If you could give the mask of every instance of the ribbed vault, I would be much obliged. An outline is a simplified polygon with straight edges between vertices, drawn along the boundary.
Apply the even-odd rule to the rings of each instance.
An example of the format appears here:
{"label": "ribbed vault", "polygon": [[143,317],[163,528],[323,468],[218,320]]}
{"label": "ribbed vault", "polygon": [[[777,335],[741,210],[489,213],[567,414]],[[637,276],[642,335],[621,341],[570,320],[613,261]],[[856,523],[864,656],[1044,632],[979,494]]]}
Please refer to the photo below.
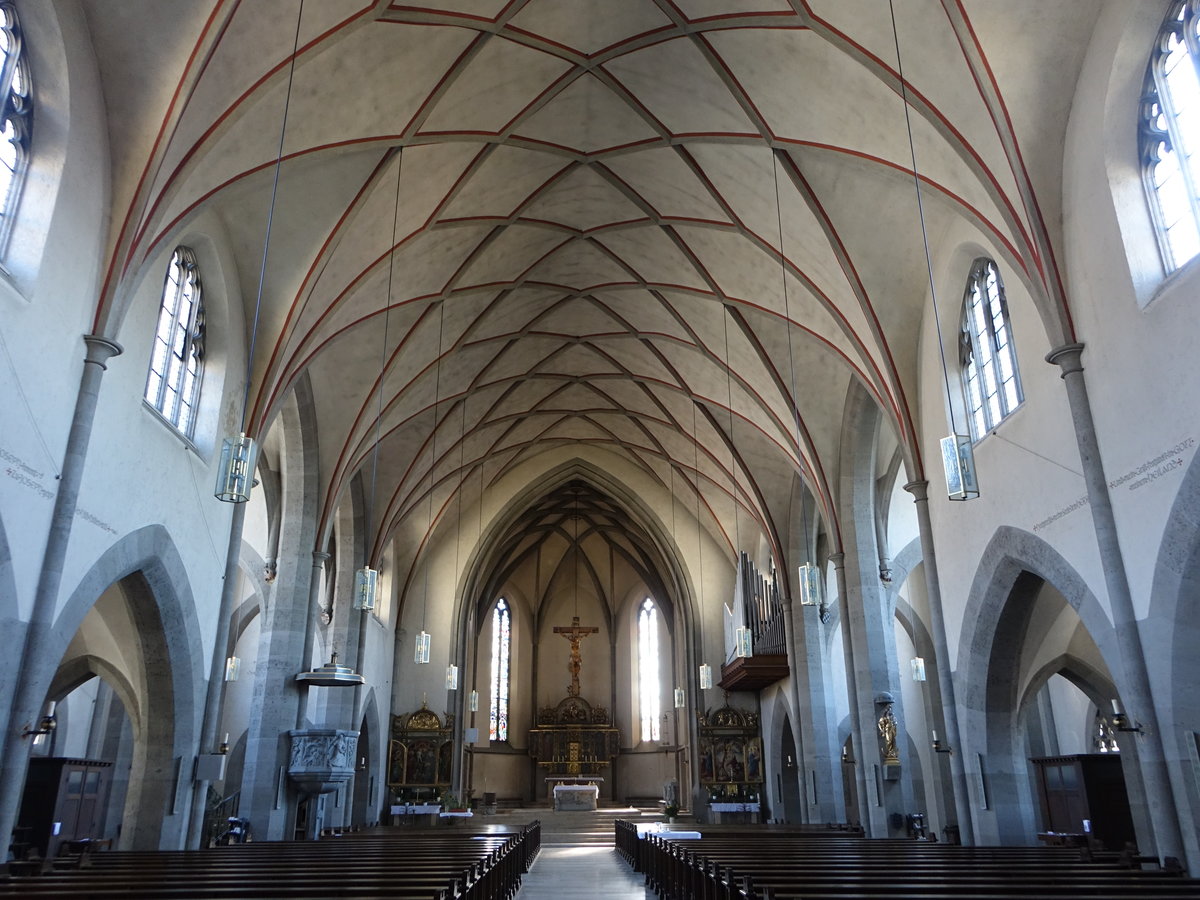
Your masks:
{"label": "ribbed vault", "polygon": [[[311,377],[320,437],[322,526],[380,443],[373,555],[392,537],[416,546],[497,480],[549,447],[595,445],[618,454],[678,495],[731,551],[738,528],[760,531],[779,546],[796,473],[811,487],[836,542],[836,464],[847,388],[857,382],[878,405],[913,477],[922,477],[924,448],[917,443],[918,343],[929,299],[892,26],[883,0],[437,0],[414,3],[308,0],[299,32],[250,390],[249,429],[261,434],[302,372]],[[85,0],[111,120],[115,225],[95,329],[118,329],[130,293],[124,286],[203,211],[215,211],[228,230],[241,278],[243,322],[251,330],[297,18],[298,0],[112,4]],[[1072,334],[1055,254],[1060,197],[1038,190],[1060,166],[1068,102],[1055,87],[1075,83],[1084,43],[1074,35],[1092,5],[1086,0],[896,0],[898,30],[929,232],[966,228],[1006,263],[1013,289],[1028,292],[1052,340]],[[561,497],[529,511],[529,534],[504,551],[515,556],[563,529]],[[610,542],[600,500],[589,494],[588,532]]]}

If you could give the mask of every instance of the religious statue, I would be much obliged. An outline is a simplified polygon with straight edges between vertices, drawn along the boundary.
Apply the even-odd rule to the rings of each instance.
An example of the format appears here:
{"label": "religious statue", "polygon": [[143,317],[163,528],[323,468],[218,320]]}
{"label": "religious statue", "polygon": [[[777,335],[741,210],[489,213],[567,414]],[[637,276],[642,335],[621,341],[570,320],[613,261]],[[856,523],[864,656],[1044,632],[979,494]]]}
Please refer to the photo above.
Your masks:
{"label": "religious statue", "polygon": [[581,656],[579,646],[580,640],[590,634],[599,633],[599,628],[592,626],[580,626],[579,616],[573,616],[571,627],[555,626],[553,630],[557,634],[562,634],[570,643],[571,647],[568,667],[571,677],[568,692],[568,697],[578,697],[580,693]]}
{"label": "religious statue", "polygon": [[892,711],[892,706],[889,702],[885,707],[877,722],[878,730],[883,743],[884,765],[900,765],[896,746],[897,730],[897,723]]}

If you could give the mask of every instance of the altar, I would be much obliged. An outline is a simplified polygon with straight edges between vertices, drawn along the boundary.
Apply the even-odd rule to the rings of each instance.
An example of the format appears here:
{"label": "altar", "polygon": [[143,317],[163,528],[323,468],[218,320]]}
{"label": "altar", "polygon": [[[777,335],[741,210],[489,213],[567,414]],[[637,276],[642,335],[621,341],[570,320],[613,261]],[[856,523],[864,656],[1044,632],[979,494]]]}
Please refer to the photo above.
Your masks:
{"label": "altar", "polygon": [[559,811],[567,811],[582,810],[589,811],[597,809],[599,793],[599,788],[595,785],[563,784],[556,784],[553,788],[554,810]]}
{"label": "altar", "polygon": [[593,705],[580,694],[580,640],[599,629],[580,625],[578,616],[572,618],[572,626],[558,626],[553,630],[568,639],[572,647],[569,666],[570,680],[567,696],[555,706],[541,708],[538,713],[537,725],[529,731],[529,754],[546,773],[547,785],[556,784],[562,787],[581,787],[586,790],[577,796],[562,794],[563,802],[580,803],[586,793],[589,806],[560,806],[560,795],[557,786],[550,791],[556,809],[595,809],[599,790],[598,784],[604,781],[602,774],[620,754],[620,735],[618,729],[612,726],[608,708]]}

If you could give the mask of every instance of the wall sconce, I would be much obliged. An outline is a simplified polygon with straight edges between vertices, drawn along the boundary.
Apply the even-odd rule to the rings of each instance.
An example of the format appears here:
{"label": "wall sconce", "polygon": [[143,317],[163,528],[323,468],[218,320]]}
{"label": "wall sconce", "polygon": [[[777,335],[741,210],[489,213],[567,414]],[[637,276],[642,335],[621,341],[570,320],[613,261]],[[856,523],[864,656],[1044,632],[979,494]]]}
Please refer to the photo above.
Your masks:
{"label": "wall sconce", "polygon": [[699,681],[701,690],[710,690],[713,686],[713,675],[712,668],[709,664],[705,663],[699,666]]}
{"label": "wall sconce", "polygon": [[227,755],[229,751],[229,733],[224,733],[223,738],[218,748],[217,753],[221,755]]}
{"label": "wall sconce", "polygon": [[677,709],[683,709],[686,705],[686,695],[684,689],[680,687],[674,688],[674,707]]}
{"label": "wall sconce", "polygon": [[1127,714],[1120,710],[1117,699],[1112,699],[1113,713],[1111,720],[1111,726],[1115,731],[1123,733],[1135,733],[1141,735],[1145,734],[1144,730],[1140,722],[1132,723]]}
{"label": "wall sconce", "polygon": [[469,710],[472,712],[477,712],[479,705],[479,694],[477,690],[471,690],[469,697]]}
{"label": "wall sconce", "polygon": [[935,753],[940,753],[953,754],[952,748],[947,745],[943,746],[942,742],[938,738],[936,730],[932,730],[932,747]]}
{"label": "wall sconce", "polygon": [[912,679],[917,682],[926,682],[926,677],[925,662],[923,658],[919,657],[915,657],[911,659],[911,667]]}
{"label": "wall sconce", "polygon": [[51,734],[57,727],[57,723],[55,713],[56,705],[56,701],[50,701],[48,707],[46,715],[41,718],[37,729],[31,729],[27,723],[21,734],[22,738]]}
{"label": "wall sconce", "polygon": [[226,661],[224,680],[227,682],[234,682],[239,681],[241,661],[237,656],[229,656]]}
{"label": "wall sconce", "polygon": [[446,689],[450,691],[457,690],[459,683],[459,669],[456,665],[452,664],[447,667],[446,674]]}

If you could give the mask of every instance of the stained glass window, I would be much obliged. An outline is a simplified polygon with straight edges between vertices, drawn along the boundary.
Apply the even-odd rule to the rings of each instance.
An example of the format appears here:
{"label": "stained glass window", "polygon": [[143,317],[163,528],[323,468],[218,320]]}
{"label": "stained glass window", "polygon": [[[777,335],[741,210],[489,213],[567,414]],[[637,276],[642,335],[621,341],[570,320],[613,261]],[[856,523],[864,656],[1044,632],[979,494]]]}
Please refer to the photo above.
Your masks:
{"label": "stained glass window", "polygon": [[995,262],[982,257],[974,263],[965,293],[960,349],[962,370],[973,438],[978,441],[1010,414],[1023,401],[1003,286]]}
{"label": "stained glass window", "polygon": [[489,737],[491,741],[505,741],[508,737],[508,726],[510,682],[511,636],[511,613],[506,600],[501,598],[494,609],[493,620],[491,658],[491,689],[489,727]]}
{"label": "stained glass window", "polygon": [[1200,86],[1200,0],[1175,0],[1169,7],[1149,62],[1143,89],[1139,138],[1144,180],[1157,226],[1165,264],[1168,270],[1175,270],[1200,252]]}
{"label": "stained glass window", "polygon": [[204,347],[204,316],[199,275],[195,257],[191,250],[180,246],[174,253],[165,279],[144,399],[183,434],[190,437],[193,431],[203,369]]}
{"label": "stained glass window", "polygon": [[0,116],[0,232],[0,241],[7,237],[20,186],[27,167],[32,122],[30,82],[21,29],[13,5],[8,2],[0,2],[0,52],[3,58],[0,64],[0,90],[3,100]]}
{"label": "stained glass window", "polygon": [[640,610],[638,621],[638,665],[639,705],[641,720],[641,740],[646,741],[658,741],[661,735],[659,718],[660,710],[658,611],[650,598],[646,598]]}

